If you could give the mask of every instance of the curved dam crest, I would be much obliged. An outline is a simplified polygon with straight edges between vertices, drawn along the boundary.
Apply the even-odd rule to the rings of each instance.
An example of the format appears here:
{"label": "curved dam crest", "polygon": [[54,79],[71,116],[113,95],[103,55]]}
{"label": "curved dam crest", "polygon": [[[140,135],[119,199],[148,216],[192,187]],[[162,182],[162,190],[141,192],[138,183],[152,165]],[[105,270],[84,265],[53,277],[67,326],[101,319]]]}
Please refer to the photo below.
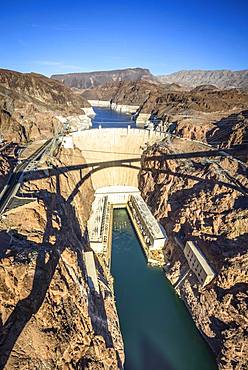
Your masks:
{"label": "curved dam crest", "polygon": [[138,187],[138,175],[140,168],[140,159],[145,146],[159,141],[164,137],[164,133],[134,128],[100,128],[76,132],[72,133],[64,142],[64,146],[68,148],[76,147],[80,150],[88,165],[91,170],[91,177],[93,186],[95,190],[102,187],[121,185]]}

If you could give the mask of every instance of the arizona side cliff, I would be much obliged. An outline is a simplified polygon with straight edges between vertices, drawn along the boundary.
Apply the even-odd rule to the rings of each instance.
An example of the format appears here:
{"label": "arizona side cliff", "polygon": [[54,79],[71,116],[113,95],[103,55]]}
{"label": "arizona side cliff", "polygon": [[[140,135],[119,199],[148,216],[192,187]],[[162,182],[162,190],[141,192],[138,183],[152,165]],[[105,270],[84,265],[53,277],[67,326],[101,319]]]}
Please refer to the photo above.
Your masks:
{"label": "arizona side cliff", "polygon": [[[247,335],[248,323],[247,295],[248,281],[247,273],[248,267],[248,181],[246,175],[246,167],[234,159],[220,156],[217,158],[211,155],[210,149],[199,144],[180,139],[175,139],[170,142],[165,142],[153,146],[147,149],[142,158],[142,169],[140,173],[140,188],[143,196],[157,218],[165,228],[170,238],[165,250],[166,258],[169,265],[167,272],[167,277],[175,287],[188,270],[190,272],[177,288],[178,293],[185,302],[189,309],[195,322],[216,354],[219,368],[223,370],[238,369],[247,370],[248,346],[248,339]],[[193,241],[201,250],[216,273],[215,279],[203,289],[192,271],[190,271],[182,249],[188,239]]]}

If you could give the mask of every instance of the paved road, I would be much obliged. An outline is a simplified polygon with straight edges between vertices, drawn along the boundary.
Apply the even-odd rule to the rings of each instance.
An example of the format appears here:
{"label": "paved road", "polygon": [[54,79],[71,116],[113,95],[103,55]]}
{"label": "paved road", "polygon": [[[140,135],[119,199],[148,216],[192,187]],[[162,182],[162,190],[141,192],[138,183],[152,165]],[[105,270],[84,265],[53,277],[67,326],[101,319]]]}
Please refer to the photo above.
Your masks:
{"label": "paved road", "polygon": [[53,139],[50,139],[44,143],[42,146],[27,159],[18,164],[17,165],[13,171],[13,172],[10,178],[3,194],[0,200],[0,215],[4,212],[13,196],[16,194],[19,189],[20,185],[20,181],[19,181],[26,167],[33,161],[39,158],[47,149],[52,142]]}

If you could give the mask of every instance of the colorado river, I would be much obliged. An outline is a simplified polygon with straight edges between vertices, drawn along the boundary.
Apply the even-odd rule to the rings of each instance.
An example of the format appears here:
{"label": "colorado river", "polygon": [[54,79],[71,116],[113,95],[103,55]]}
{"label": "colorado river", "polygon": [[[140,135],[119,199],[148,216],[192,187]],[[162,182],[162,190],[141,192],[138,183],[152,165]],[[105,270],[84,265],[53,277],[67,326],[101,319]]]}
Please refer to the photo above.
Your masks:
{"label": "colorado river", "polygon": [[139,241],[131,224],[126,209],[114,210],[114,219],[112,249],[112,266],[111,270],[114,280],[117,308],[124,342],[126,359],[125,364],[125,370],[217,370],[214,356],[196,328],[192,319],[183,303],[177,296],[161,269],[149,268],[146,263]]}

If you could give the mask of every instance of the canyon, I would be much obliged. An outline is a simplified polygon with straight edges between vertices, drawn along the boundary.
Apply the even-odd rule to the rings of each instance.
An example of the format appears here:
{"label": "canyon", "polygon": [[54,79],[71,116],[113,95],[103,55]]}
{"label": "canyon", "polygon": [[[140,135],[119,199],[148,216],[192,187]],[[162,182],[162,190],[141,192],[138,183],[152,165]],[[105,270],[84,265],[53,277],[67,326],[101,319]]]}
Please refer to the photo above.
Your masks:
{"label": "canyon", "polygon": [[[159,122],[159,127],[164,131],[168,131],[172,134],[190,139],[197,140],[222,148],[230,148],[235,145],[241,145],[247,143],[247,116],[248,96],[247,92],[238,89],[222,90],[211,89],[207,86],[200,88],[195,88],[190,91],[180,91],[174,84],[167,86],[155,84],[145,81],[125,81],[116,83],[108,83],[99,87],[86,90],[81,95],[90,101],[98,100],[106,105],[104,106],[110,106],[114,109],[126,106],[135,108],[133,110],[137,115],[137,120],[140,116],[142,122],[148,123],[149,119],[155,117]],[[241,147],[237,153],[237,157],[247,162],[247,151]]]}
{"label": "canyon", "polygon": [[[211,151],[203,158],[197,157],[197,152],[202,144],[195,144],[192,149],[192,142],[184,142],[183,147],[180,139],[175,139],[170,142],[152,146],[144,153],[140,178],[140,186],[143,196],[155,215],[165,227],[170,239],[166,247],[166,252],[170,266],[167,270],[166,275],[175,287],[184,276],[187,269],[187,263],[181,248],[187,240],[191,240],[199,246],[216,272],[216,278],[204,289],[199,288],[195,274],[189,274],[177,288],[178,294],[182,297],[189,308],[195,321],[217,355],[217,360],[221,369],[245,369],[247,364],[247,339],[246,335],[247,325],[246,303],[247,295],[247,205],[247,184],[246,167],[241,165],[232,159],[211,157]],[[171,155],[178,152],[177,147],[181,152],[192,153],[192,158],[166,159],[166,154]],[[229,182],[231,174],[245,186],[245,192],[240,188]]]}
{"label": "canyon", "polygon": [[[67,82],[62,75],[58,81],[39,75],[0,70],[1,183],[3,189],[20,158],[20,154],[36,143],[56,137],[58,142],[25,170],[15,202],[1,215],[0,224],[1,249],[0,253],[0,367],[8,369],[22,368],[46,369],[123,369],[125,358],[124,346],[115,301],[113,277],[101,255],[93,253],[99,292],[92,288],[87,269],[87,253],[91,252],[87,224],[97,189],[108,186],[125,185],[137,187],[153,215],[166,232],[168,239],[163,249],[163,259],[157,251],[152,256],[162,262],[166,277],[185,304],[202,335],[214,353],[220,370],[246,370],[248,351],[247,335],[248,323],[247,311],[248,227],[247,133],[248,125],[248,93],[239,89],[220,90],[210,85],[184,89],[176,82],[161,84],[150,80],[149,71],[139,71],[127,80],[121,75],[111,74],[109,83],[103,76],[93,75],[93,83],[88,84],[89,76],[81,76],[75,83],[71,74]],[[129,128],[130,120],[121,128],[95,128],[94,123],[94,112],[90,104],[91,100],[97,100],[118,111],[120,107],[131,107],[127,113],[131,113],[137,124],[143,113],[153,126],[149,130]],[[214,278],[207,286],[202,286],[197,277],[190,269],[184,253],[184,244],[190,240],[200,249],[214,271]]]}

